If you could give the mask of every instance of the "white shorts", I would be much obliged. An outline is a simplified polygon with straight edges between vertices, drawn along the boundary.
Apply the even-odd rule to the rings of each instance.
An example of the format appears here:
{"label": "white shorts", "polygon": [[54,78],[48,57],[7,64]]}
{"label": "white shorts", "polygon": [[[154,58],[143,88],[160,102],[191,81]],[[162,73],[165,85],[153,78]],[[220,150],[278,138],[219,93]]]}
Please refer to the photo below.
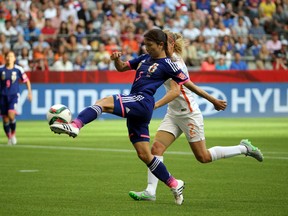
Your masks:
{"label": "white shorts", "polygon": [[160,125],[158,129],[158,131],[165,131],[170,133],[174,135],[176,139],[183,133],[184,133],[188,142],[196,142],[198,141],[205,140],[204,129],[204,123],[202,114],[200,112],[196,112],[196,113],[189,114],[181,116],[177,116],[168,114],[166,114]]}

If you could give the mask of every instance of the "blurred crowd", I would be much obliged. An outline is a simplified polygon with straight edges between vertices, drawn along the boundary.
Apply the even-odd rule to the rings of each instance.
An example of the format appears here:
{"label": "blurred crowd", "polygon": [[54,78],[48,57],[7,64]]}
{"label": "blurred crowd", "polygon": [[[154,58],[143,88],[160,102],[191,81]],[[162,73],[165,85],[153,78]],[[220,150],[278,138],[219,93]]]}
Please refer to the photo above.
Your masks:
{"label": "blurred crowd", "polygon": [[216,71],[221,70],[287,69],[288,47],[288,0],[198,0],[194,1],[182,0],[147,0],[143,1],[135,0],[8,0],[0,2],[0,64],[4,63],[6,53],[11,49],[15,51],[18,63],[23,66],[26,71],[45,70],[67,71],[78,70],[114,70],[114,66],[110,59],[110,54],[115,50],[121,50],[123,54],[123,60],[134,58],[145,52],[143,44],[143,35],[145,31],[153,28],[168,29],[174,32],[182,33],[185,39],[185,47],[183,58],[190,70]]}

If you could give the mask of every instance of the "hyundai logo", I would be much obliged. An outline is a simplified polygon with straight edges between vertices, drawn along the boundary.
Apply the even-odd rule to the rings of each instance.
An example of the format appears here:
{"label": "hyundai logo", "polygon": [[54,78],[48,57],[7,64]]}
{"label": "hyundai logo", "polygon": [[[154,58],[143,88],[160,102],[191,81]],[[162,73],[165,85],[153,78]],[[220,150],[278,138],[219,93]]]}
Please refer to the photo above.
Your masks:
{"label": "hyundai logo", "polygon": [[[202,113],[202,114],[207,116],[209,115],[213,115],[219,112],[215,109],[213,104],[207,100],[197,95],[196,96],[196,100]],[[214,97],[214,98],[227,101],[227,99],[224,93],[218,89],[212,87],[206,86],[201,86],[201,88]]]}

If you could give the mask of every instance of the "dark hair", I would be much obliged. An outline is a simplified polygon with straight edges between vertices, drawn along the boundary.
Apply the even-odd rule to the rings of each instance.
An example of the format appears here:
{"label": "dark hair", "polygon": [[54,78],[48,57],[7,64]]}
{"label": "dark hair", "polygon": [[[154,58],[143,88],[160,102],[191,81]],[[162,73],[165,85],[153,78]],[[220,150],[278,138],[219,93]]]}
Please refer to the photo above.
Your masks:
{"label": "dark hair", "polygon": [[144,38],[151,41],[156,42],[158,44],[160,44],[162,42],[164,43],[164,47],[168,46],[167,45],[167,36],[162,30],[158,29],[152,29],[148,31],[144,34]]}

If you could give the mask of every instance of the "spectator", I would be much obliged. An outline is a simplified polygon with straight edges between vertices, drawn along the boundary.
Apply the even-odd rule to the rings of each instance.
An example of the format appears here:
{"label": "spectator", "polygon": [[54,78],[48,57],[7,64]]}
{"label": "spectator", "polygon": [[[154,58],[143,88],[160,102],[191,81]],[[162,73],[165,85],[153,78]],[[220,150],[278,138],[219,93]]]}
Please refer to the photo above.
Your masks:
{"label": "spectator", "polygon": [[197,28],[195,27],[193,22],[188,22],[188,23],[185,28],[184,28],[182,33],[184,38],[189,40],[192,41],[196,40],[196,39],[201,33],[201,31]]}
{"label": "spectator", "polygon": [[276,9],[276,4],[271,0],[264,0],[266,1],[262,1],[259,5],[259,9],[258,7],[260,20],[261,23],[265,23],[267,21],[271,21],[272,18],[274,13],[275,13]]}
{"label": "spectator", "polygon": [[78,52],[81,52],[85,50],[89,51],[93,48],[88,44],[88,40],[87,37],[82,37],[81,41],[79,41],[81,42],[77,44],[77,48]]}
{"label": "spectator", "polygon": [[29,19],[33,19],[35,22],[35,20],[37,17],[38,8],[40,8],[37,3],[32,1],[29,8],[31,9],[27,12],[30,14],[26,17],[29,17]]}
{"label": "spectator", "polygon": [[1,50],[4,46],[5,47],[10,50],[11,49],[11,45],[9,41],[7,41],[7,37],[2,33],[0,33],[0,48]]}
{"label": "spectator", "polygon": [[46,19],[45,21],[45,25],[42,29],[41,32],[44,37],[44,40],[48,42],[49,44],[53,45],[57,37],[57,33],[56,29],[52,26],[52,22],[51,19]]}
{"label": "spectator", "polygon": [[256,38],[254,38],[253,41],[253,45],[248,49],[248,53],[253,56],[257,57],[259,55],[262,45],[260,44],[258,39]]}
{"label": "spectator", "polygon": [[47,57],[45,52],[45,48],[39,44],[39,45],[33,47],[33,70],[39,70],[43,71],[48,69],[48,62]]}
{"label": "spectator", "polygon": [[97,67],[99,71],[111,70],[115,70],[113,69],[115,68],[113,63],[111,62],[110,57],[108,58],[109,57],[104,57],[102,60],[97,63]]}
{"label": "spectator", "polygon": [[277,4],[276,11],[272,16],[273,20],[273,24],[275,25],[275,31],[280,32],[282,32],[285,25],[288,21],[288,5],[286,2],[287,6],[286,4],[286,10],[284,10],[283,6],[281,4]]}
{"label": "spectator", "polygon": [[205,60],[201,63],[201,71],[215,71],[215,61],[213,57],[214,56],[208,55],[210,56],[207,56]]}
{"label": "spectator", "polygon": [[246,62],[241,60],[241,54],[239,52],[235,52],[234,57],[234,59],[231,64],[230,69],[231,70],[239,70],[246,71],[248,69],[247,64]]}
{"label": "spectator", "polygon": [[38,10],[37,13],[36,17],[34,19],[36,28],[40,29],[41,31],[42,29],[45,25],[45,18],[43,13],[42,10]]}
{"label": "spectator", "polygon": [[57,31],[60,27],[62,22],[65,22],[61,20],[61,9],[62,8],[58,7],[56,9],[56,16],[52,18],[51,19],[52,27],[56,29]]}
{"label": "spectator", "polygon": [[273,69],[280,70],[278,69],[282,69],[287,70],[288,68],[288,51],[287,47],[288,45],[288,41],[285,39],[281,41],[281,49],[279,50],[274,51],[273,55],[274,59],[273,63]]}
{"label": "spectator", "polygon": [[52,58],[54,58],[54,62],[55,62],[61,59],[63,56],[65,52],[65,46],[62,44],[61,43],[58,47],[57,51],[54,53],[54,57]]}
{"label": "spectator", "polygon": [[225,35],[229,36],[231,35],[231,31],[230,28],[224,27],[226,26],[222,23],[224,22],[219,22],[218,25],[218,37],[224,37]]}
{"label": "spectator", "polygon": [[259,5],[261,1],[262,0],[249,0],[245,1],[247,2],[247,9],[248,17],[252,20],[256,17],[258,17],[259,16],[258,11]]}
{"label": "spectator", "polygon": [[95,60],[97,64],[105,58],[110,57],[110,53],[105,49],[105,46],[102,42],[101,44],[100,42],[98,51],[95,52],[95,56],[94,54],[93,60]]}
{"label": "spectator", "polygon": [[274,52],[274,51],[282,49],[281,48],[281,41],[279,39],[278,33],[274,32],[273,32],[271,36],[272,38],[267,41],[266,44],[267,48],[270,52],[272,55]]}
{"label": "spectator", "polygon": [[79,55],[77,55],[74,61],[73,66],[73,70],[76,71],[82,71],[86,69],[86,65],[85,64],[82,60],[82,57],[80,53]]}
{"label": "spectator", "polygon": [[224,56],[220,56],[218,59],[217,64],[216,62],[215,70],[228,70],[229,69],[225,62],[225,57]]}
{"label": "spectator", "polygon": [[18,31],[17,33],[17,30],[12,26],[11,21],[12,20],[6,20],[5,22],[5,26],[2,31],[2,32],[12,44],[13,43],[17,40]]}
{"label": "spectator", "polygon": [[63,21],[67,21],[69,17],[73,17],[76,24],[77,22],[78,24],[78,19],[77,10],[71,5],[70,7],[70,0],[63,0],[63,4],[64,4],[61,10],[61,20]]}
{"label": "spectator", "polygon": [[36,27],[35,22],[33,19],[30,19],[28,22],[28,27],[24,29],[24,38],[25,40],[33,43],[33,42],[37,41],[40,34],[41,34],[41,30],[40,29]]}
{"label": "spectator", "polygon": [[32,46],[33,50],[36,46],[40,46],[44,49],[50,47],[50,44],[49,43],[45,41],[45,38],[43,34],[40,34],[38,38],[38,41],[33,42]]}
{"label": "spectator", "polygon": [[44,15],[45,19],[52,19],[56,17],[57,15],[57,8],[55,6],[54,1],[50,0],[49,0],[47,5],[48,5],[46,9],[44,11]]}
{"label": "spectator", "polygon": [[200,65],[199,60],[199,58],[197,54],[196,43],[195,41],[190,41],[190,40],[187,42],[186,49],[183,50],[183,60],[186,62],[187,66],[196,66]]}
{"label": "spectator", "polygon": [[55,62],[52,66],[52,70],[57,71],[73,71],[73,64],[69,59],[69,54],[66,52],[65,52],[62,57],[63,58],[61,58]]}
{"label": "spectator", "polygon": [[256,69],[264,70],[265,69],[272,69],[271,61],[271,57],[270,53],[265,44],[262,44],[258,54],[255,56],[256,60],[255,66],[256,64]]}
{"label": "spectator", "polygon": [[232,28],[234,25],[234,20],[230,11],[226,11],[224,14],[223,20],[223,24],[224,24],[226,28]]}
{"label": "spectator", "polygon": [[274,56],[273,54],[274,58],[273,63],[272,63],[274,71],[275,70],[286,70],[288,69],[287,65],[287,61],[286,56],[284,56],[281,52],[277,50],[278,51],[274,51]]}
{"label": "spectator", "polygon": [[85,24],[81,22],[82,20],[79,21],[79,22],[76,27],[76,30],[74,34],[75,35],[77,39],[76,39],[78,43],[80,43],[83,37],[84,38],[86,37]]}
{"label": "spectator", "polygon": [[232,27],[232,33],[234,37],[239,37],[237,36],[246,37],[248,36],[248,27],[244,25],[244,19],[243,17],[239,17],[238,19],[238,23]]}
{"label": "spectator", "polygon": [[213,44],[215,44],[216,40],[216,39],[219,35],[219,34],[218,30],[214,27],[214,22],[211,18],[209,21],[208,19],[208,23],[206,27],[204,27],[204,29],[202,33],[205,38],[206,43]]}
{"label": "spectator", "polygon": [[13,50],[14,50],[16,56],[20,55],[21,52],[23,48],[27,48],[29,50],[31,49],[31,45],[26,41],[24,39],[23,35],[19,34],[18,35],[17,40],[13,46]]}
{"label": "spectator", "polygon": [[140,48],[138,43],[135,39],[135,34],[133,32],[129,32],[128,34],[128,38],[123,41],[122,44],[122,50],[126,50],[129,46],[130,47],[132,51],[136,56],[139,51],[139,47]]}
{"label": "spectator", "polygon": [[25,71],[29,71],[31,70],[30,65],[30,61],[31,63],[32,58],[29,52],[29,49],[27,47],[23,47],[21,51],[20,55],[18,55],[17,60],[18,60],[18,64],[23,67],[24,71],[27,72]]}
{"label": "spectator", "polygon": [[241,56],[245,56],[247,49],[247,45],[244,41],[244,38],[241,36],[239,36],[236,43],[235,44],[235,51],[239,52],[241,55]]}
{"label": "spectator", "polygon": [[225,64],[229,69],[231,64],[232,59],[232,55],[230,51],[228,51],[226,46],[223,44],[220,48],[220,50],[216,52],[215,59],[221,59],[219,58],[224,57]]}
{"label": "spectator", "polygon": [[249,30],[249,34],[253,36],[253,37],[258,39],[260,40],[264,40],[265,34],[266,34],[263,26],[260,25],[259,19],[258,17],[254,17],[253,20],[253,24],[251,28]]}
{"label": "spectator", "polygon": [[19,19],[20,14],[19,16],[15,17],[17,16],[13,16],[11,20],[11,24],[13,28],[17,31],[17,35],[20,35],[18,34],[24,35],[24,28],[18,23],[20,23],[19,21],[20,17]]}
{"label": "spectator", "polygon": [[[234,23],[238,23],[239,16],[240,17],[242,17],[244,22],[243,21],[243,25],[247,27],[247,29],[250,29],[252,25],[250,18],[247,16],[245,14],[244,10],[240,10],[240,12],[239,10],[237,16],[235,16],[234,21]],[[241,2],[243,2],[242,0]]]}
{"label": "spectator", "polygon": [[197,8],[203,11],[204,13],[209,14],[210,14],[211,10],[210,12],[211,5],[210,4],[210,0],[200,0],[196,1]]}
{"label": "spectator", "polygon": [[203,49],[197,49],[197,54],[200,59],[200,60],[204,60],[205,59],[209,56],[215,56],[216,52],[215,53],[215,49],[213,49],[211,44],[207,43],[205,43],[203,47]]}
{"label": "spectator", "polygon": [[81,4],[81,9],[77,12],[78,20],[84,20],[85,23],[89,22],[90,20],[91,22],[91,16],[90,11],[88,7],[87,1],[82,1]]}
{"label": "spectator", "polygon": [[217,0],[214,8],[214,11],[220,15],[221,16],[223,16],[226,10],[226,7],[224,3],[223,4],[223,0]]}

